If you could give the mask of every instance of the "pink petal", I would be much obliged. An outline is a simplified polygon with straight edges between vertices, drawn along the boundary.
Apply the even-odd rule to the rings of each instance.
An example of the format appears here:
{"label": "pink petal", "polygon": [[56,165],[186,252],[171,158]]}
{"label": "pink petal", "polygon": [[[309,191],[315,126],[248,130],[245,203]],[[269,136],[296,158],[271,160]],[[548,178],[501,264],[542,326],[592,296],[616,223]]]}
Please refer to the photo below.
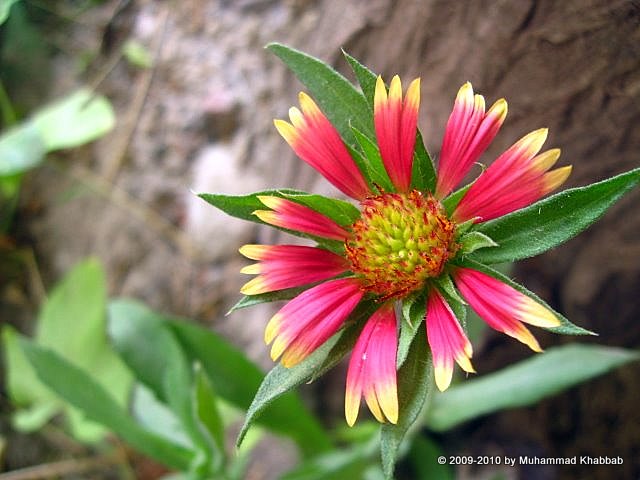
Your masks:
{"label": "pink petal", "polygon": [[398,76],[393,76],[388,95],[383,80],[379,76],[377,80],[374,101],[374,123],[381,156],[387,172],[392,182],[398,191],[405,192],[409,190],[411,182],[412,167],[417,128],[417,121],[420,97],[420,79],[416,79],[410,84],[403,103],[401,82]]}
{"label": "pink petal", "polygon": [[246,295],[252,295],[300,286],[331,278],[344,272],[348,269],[348,264],[344,258],[324,249],[314,247],[291,245],[279,245],[275,246],[261,245],[244,245],[239,252],[251,259],[259,260],[261,262],[243,268],[241,273],[260,274],[242,287],[241,292]]}
{"label": "pink petal", "polygon": [[317,170],[331,183],[348,196],[360,200],[366,197],[369,193],[369,188],[362,174],[341,139],[337,131],[308,95],[300,93],[299,100],[303,112],[294,107],[289,111],[291,123],[281,120],[275,120],[274,124],[279,132],[300,158]]}
{"label": "pink petal", "polygon": [[497,100],[485,115],[485,99],[480,95],[474,95],[472,86],[468,81],[460,89],[446,127],[440,154],[438,169],[438,177],[435,196],[440,199],[445,198],[464,177],[486,149],[498,132],[507,114],[507,102],[503,99]]}
{"label": "pink petal", "polygon": [[273,210],[258,210],[253,213],[264,222],[272,225],[321,237],[340,241],[344,241],[349,235],[345,229],[329,218],[315,211],[310,208],[292,201],[278,197],[268,196],[259,196],[258,199],[266,206]]}
{"label": "pink petal", "polygon": [[459,223],[476,217],[476,222],[488,221],[529,205],[561,185],[570,173],[571,167],[564,167],[547,172],[556,162],[560,154],[560,149],[552,149],[536,156],[547,136],[547,129],[540,129],[525,136],[501,155],[486,171],[482,173],[462,198],[452,217]]}
{"label": "pink petal", "polygon": [[363,329],[353,350],[349,364],[345,397],[345,414],[348,425],[352,426],[356,421],[362,396],[364,395],[367,404],[374,415],[380,422],[388,421],[395,424],[398,419],[398,407],[396,371],[397,337],[397,323],[392,303],[387,303],[372,315]]}
{"label": "pink petal", "polygon": [[560,326],[560,320],[547,308],[506,284],[490,276],[476,270],[467,268],[458,268],[454,273],[454,280],[462,295],[475,311],[482,318],[493,328],[515,338],[528,346],[535,351],[541,351],[538,342],[522,322],[537,326],[548,328]]}
{"label": "pink petal", "polygon": [[274,315],[267,325],[265,332],[265,343],[272,343],[271,356],[275,361],[282,355],[282,364],[286,367],[292,367],[301,361],[332,336],[342,325],[345,320],[362,298],[363,294],[358,281],[353,278],[345,278],[326,282],[305,291],[290,301]]}
{"label": "pink petal", "polygon": [[452,380],[454,361],[458,363],[463,370],[471,373],[475,372],[470,361],[472,354],[472,346],[461,327],[450,307],[437,290],[432,290],[429,295],[427,305],[426,325],[428,341],[433,357],[436,385],[440,391],[447,390]]}

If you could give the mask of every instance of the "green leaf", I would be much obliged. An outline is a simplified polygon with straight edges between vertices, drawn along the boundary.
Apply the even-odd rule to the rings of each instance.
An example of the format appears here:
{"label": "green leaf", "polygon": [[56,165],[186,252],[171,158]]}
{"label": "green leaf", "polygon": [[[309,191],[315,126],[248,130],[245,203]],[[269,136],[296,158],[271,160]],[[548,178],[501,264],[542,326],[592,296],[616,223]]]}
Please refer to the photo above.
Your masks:
{"label": "green leaf", "polygon": [[[244,195],[236,196],[221,194],[201,193],[197,195],[207,202],[231,216],[257,223],[266,224],[253,214],[256,210],[269,210],[257,197],[264,195],[290,199],[299,203],[309,206],[320,213],[325,215],[343,226],[350,225],[355,219],[354,215],[357,210],[354,206],[342,201],[291,189],[280,189],[276,190],[267,190]],[[296,231],[272,226],[288,233],[305,238],[309,238],[334,251],[340,251],[344,248],[342,242],[333,241]]]}
{"label": "green leaf", "polygon": [[172,442],[180,445],[190,450],[194,449],[193,442],[185,431],[180,420],[172,410],[164,403],[159,400],[153,391],[140,382],[134,386],[131,403],[131,414],[138,423],[147,430]]}
{"label": "green leaf", "polygon": [[443,431],[450,429],[468,420],[500,410],[531,405],[542,399],[555,394],[639,358],[639,352],[610,347],[577,344],[551,348],[543,353],[494,373],[453,386],[446,391],[435,396],[427,417],[427,425],[434,430]]}
{"label": "green leaf", "polygon": [[370,109],[365,98],[347,79],[323,62],[302,52],[278,43],[271,43],[266,47],[280,58],[309,90],[312,96],[330,121],[339,132],[347,144],[353,145],[355,140],[350,128],[351,123],[362,132],[370,136],[374,135],[373,124]]}
{"label": "green leaf", "polygon": [[292,299],[308,287],[297,287],[288,289],[254,295],[247,295],[242,297],[227,313],[228,315],[238,310],[259,304]]}
{"label": "green leaf", "polygon": [[111,130],[115,124],[115,117],[112,107],[105,97],[93,94],[89,89],[81,89],[38,111],[32,120],[39,130],[47,151],[76,147],[99,138]]}
{"label": "green leaf", "polygon": [[437,285],[440,292],[445,295],[447,300],[453,300],[457,303],[463,305],[467,304],[458,292],[449,274],[446,273],[436,278],[432,281]]}
{"label": "green leaf", "polygon": [[380,155],[378,148],[374,142],[356,128],[352,127],[354,135],[364,154],[364,159],[365,163],[361,168],[362,172],[370,182],[372,186],[380,187],[387,192],[394,192],[395,188],[392,183],[387,173]]}
{"label": "green leaf", "polygon": [[372,457],[378,445],[378,439],[374,438],[366,444],[359,444],[347,449],[339,450],[334,450],[314,458],[282,476],[280,480],[342,480],[350,478],[357,479],[364,478],[365,471],[369,468]]}
{"label": "green leaf", "polygon": [[597,220],[618,200],[627,192],[637,185],[640,180],[640,167],[606,180],[583,187],[566,190],[538,202],[526,208],[479,225],[477,230],[492,238],[500,248],[486,249],[474,253],[473,258],[478,261],[489,264],[513,261],[537,255],[563,243],[575,236]]}
{"label": "green leaf", "polygon": [[146,69],[153,66],[153,59],[148,49],[143,44],[138,41],[133,39],[128,39],[122,47],[122,52],[127,61],[134,66]]}
{"label": "green leaf", "polygon": [[30,432],[39,429],[51,419],[62,407],[62,402],[53,395],[38,379],[33,369],[21,349],[19,343],[22,336],[11,326],[7,324],[2,327],[2,341],[6,371],[6,388],[13,405],[19,409],[14,413],[12,420],[14,427],[22,431]]}
{"label": "green leaf", "polygon": [[[312,377],[316,371],[323,367],[334,347],[338,343],[343,331],[337,333],[304,360],[293,367],[287,368],[278,363],[265,377],[256,394],[249,408],[243,425],[236,442],[237,446],[241,445],[244,437],[250,427],[259,417],[266,408],[279,397]],[[325,449],[329,446],[325,441]]]}
{"label": "green leaf", "polygon": [[0,25],[2,25],[6,20],[9,16],[11,8],[13,4],[18,2],[20,0],[0,0]]}
{"label": "green leaf", "polygon": [[438,458],[442,457],[444,453],[436,443],[428,437],[420,435],[414,438],[409,455],[411,462],[414,467],[416,478],[425,479],[450,480],[456,480],[451,466],[439,462]]}
{"label": "green leaf", "polygon": [[461,254],[466,255],[471,253],[482,248],[491,247],[495,247],[499,246],[491,238],[481,232],[477,231],[472,231],[460,237],[459,242],[461,246],[460,250]]}
{"label": "green leaf", "polygon": [[191,471],[205,474],[210,471],[212,462],[218,465],[222,464],[222,456],[220,451],[216,449],[212,439],[199,421],[198,408],[198,395],[195,378],[192,373],[191,359],[187,358],[173,332],[163,318],[141,305],[133,302],[111,302],[109,309],[109,330],[113,343],[137,378],[151,389],[156,396],[167,404],[180,422],[180,430],[187,434],[191,444],[197,448],[197,454],[191,467]]}
{"label": "green leaf", "polygon": [[39,130],[32,122],[27,122],[13,128],[0,136],[0,176],[6,176],[18,174],[26,171],[40,164],[44,157],[46,150],[44,143]]}
{"label": "green leaf", "polygon": [[413,163],[411,187],[415,189],[427,192],[434,192],[436,184],[436,171],[432,160],[427,150],[424,145],[423,139],[420,131],[418,131],[415,146],[415,151]]}
{"label": "green leaf", "polygon": [[377,75],[363,65],[356,59],[343,50],[341,51],[350,65],[356,77],[369,106],[371,115],[373,113],[376,82],[377,80]]}
{"label": "green leaf", "polygon": [[[190,397],[191,387],[186,385],[180,388],[186,389],[178,398],[170,399],[167,388],[176,388],[182,376],[192,376],[183,370],[184,364],[179,352],[187,353],[189,362],[198,362],[206,373],[212,388],[221,397],[242,409],[247,409],[263,377],[262,372],[239,351],[214,333],[180,319],[159,315],[140,303],[129,300],[118,300],[110,302],[110,332],[118,349],[141,381],[150,386],[159,397],[181,410],[183,423],[187,418],[188,410],[183,402],[187,402],[183,395]],[[305,452],[328,445],[328,439],[315,419],[307,412],[297,395],[291,393],[273,406],[261,420],[262,424],[279,433],[292,436]],[[173,376],[174,382],[170,384],[165,383],[167,374]],[[195,433],[192,426],[188,431],[191,435]],[[171,372],[172,367],[177,371]]]}
{"label": "green leaf", "polygon": [[383,469],[386,479],[393,479],[393,471],[399,454],[401,443],[411,428],[415,423],[423,409],[425,402],[433,389],[433,370],[427,346],[426,331],[420,328],[418,333],[415,337],[405,363],[398,372],[398,385],[399,417],[397,425],[383,424],[381,428],[381,452]]}
{"label": "green leaf", "polygon": [[133,301],[119,300],[109,302],[108,311],[108,333],[112,343],[137,380],[147,386],[162,402],[167,402],[164,380],[167,370],[174,360],[173,355],[179,355],[177,344],[171,333],[162,327],[155,313],[143,305]]}
{"label": "green leaf", "polygon": [[[93,258],[79,264],[54,288],[39,314],[36,336],[36,343],[50,348],[78,367],[92,372],[98,382],[110,391],[116,400],[122,405],[126,404],[131,384],[131,378],[126,368],[107,343],[105,334],[106,292],[104,274],[98,261]],[[92,442],[100,439],[107,432],[88,421],[72,408],[68,408],[61,402],[46,388],[35,387],[36,380],[32,370],[18,354],[9,359],[8,374],[10,381],[10,392],[17,394],[21,404],[28,404],[37,409],[43,409],[42,404],[50,404],[55,401],[59,408],[64,409],[73,435],[82,441]],[[10,353],[15,352],[15,348],[11,348]]]}
{"label": "green leaf", "polygon": [[25,339],[20,341],[22,349],[31,363],[41,381],[62,398],[82,411],[88,418],[100,423],[115,433],[137,450],[156,459],[170,467],[182,470],[187,470],[193,458],[193,453],[182,447],[157,436],[142,428],[129,417],[126,412],[108,392],[85,371],[75,366],[53,351]]}
{"label": "green leaf", "polygon": [[544,329],[558,334],[569,335],[595,335],[594,333],[572,323],[568,319],[552,308],[538,296],[521,285],[515,282],[505,275],[492,268],[469,259],[467,259],[460,263],[467,267],[475,269],[493,277],[501,281],[546,307],[555,314],[561,323],[560,327],[546,328]]}
{"label": "green leaf", "polygon": [[216,470],[223,465],[225,458],[225,450],[224,425],[218,407],[218,400],[214,390],[209,380],[204,371],[199,364],[196,363],[194,393],[195,411],[199,425],[201,425],[211,439],[215,447],[212,452],[215,456],[213,461]]}
{"label": "green leaf", "polygon": [[[254,394],[259,387],[263,378],[262,372],[239,351],[214,333],[185,321],[172,318],[164,318],[187,353],[201,364],[217,394],[234,405],[245,410],[250,406]],[[297,394],[291,391],[271,404],[261,417],[258,422],[278,433],[290,436],[298,444],[305,455],[312,455],[329,448],[331,443],[327,435],[314,417],[310,415]]]}
{"label": "green leaf", "polygon": [[451,216],[462,198],[473,184],[475,182],[471,182],[458,190],[454,192],[446,198],[442,202],[448,216]]}

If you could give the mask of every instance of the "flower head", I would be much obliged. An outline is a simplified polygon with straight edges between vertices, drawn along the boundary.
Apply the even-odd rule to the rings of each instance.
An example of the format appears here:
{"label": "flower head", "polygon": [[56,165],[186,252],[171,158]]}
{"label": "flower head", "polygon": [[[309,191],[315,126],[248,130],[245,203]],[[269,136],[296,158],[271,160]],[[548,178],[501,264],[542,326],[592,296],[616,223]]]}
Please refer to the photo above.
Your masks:
{"label": "flower head", "polygon": [[484,98],[474,93],[470,83],[465,83],[458,92],[443,140],[434,190],[415,188],[412,177],[420,95],[420,80],[413,80],[404,95],[399,77],[393,77],[388,90],[380,76],[376,81],[373,105],[373,123],[380,159],[394,191],[388,191],[368,180],[337,131],[309,96],[300,94],[301,110],[293,107],[289,113],[291,123],[276,119],[275,126],[299,157],[316,169],[338,189],[358,202],[360,214],[349,222],[341,222],[288,196],[258,196],[265,208],[254,213],[264,223],[311,236],[319,242],[317,246],[268,245],[247,245],[239,249],[243,255],[258,262],[243,269],[243,273],[258,275],[241,289],[247,296],[297,287],[307,288],[283,306],[266,325],[265,342],[272,344],[271,357],[289,368],[302,361],[349,322],[350,316],[361,301],[376,304],[375,312],[364,321],[349,362],[344,413],[350,426],[355,422],[362,397],[378,421],[396,423],[399,415],[396,376],[399,325],[394,305],[424,292],[427,340],[432,353],[437,388],[444,390],[450,385],[455,362],[466,372],[475,372],[471,363],[472,346],[450,304],[452,298],[441,287],[443,278],[494,329],[516,338],[538,352],[539,344],[524,324],[547,328],[559,327],[561,321],[550,309],[501,280],[465,264],[464,234],[476,225],[529,205],[565,182],[571,167],[549,170],[561,154],[556,148],[539,153],[547,136],[546,129],[536,130],[519,140],[486,169],[456,203],[445,206],[452,191],[468,173],[497,134],[507,114],[507,103],[501,98],[486,111]]}

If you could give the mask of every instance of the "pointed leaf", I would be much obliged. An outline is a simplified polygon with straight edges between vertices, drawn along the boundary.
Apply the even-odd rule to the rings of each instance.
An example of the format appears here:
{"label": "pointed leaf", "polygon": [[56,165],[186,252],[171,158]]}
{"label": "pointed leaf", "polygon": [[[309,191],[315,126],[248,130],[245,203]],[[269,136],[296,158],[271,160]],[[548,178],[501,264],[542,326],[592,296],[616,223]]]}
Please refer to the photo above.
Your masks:
{"label": "pointed leaf", "polygon": [[[186,351],[192,358],[201,364],[217,394],[231,403],[245,410],[249,408],[253,397],[263,378],[262,372],[239,351],[214,333],[185,321],[173,318],[164,318]],[[311,415],[295,392],[289,392],[271,404],[257,422],[278,433],[290,436],[298,444],[305,455],[313,455],[330,447],[330,440],[316,419]]]}
{"label": "pointed leaf", "polygon": [[405,362],[411,346],[415,337],[425,318],[426,312],[426,295],[424,291],[407,298],[402,303],[402,316],[403,320],[400,326],[400,335],[398,343],[397,360],[397,368],[399,369]]}
{"label": "pointed leaf", "polygon": [[225,456],[224,431],[224,425],[218,407],[218,399],[209,380],[201,366],[197,363],[195,371],[195,382],[193,395],[195,404],[195,410],[199,424],[204,428],[215,445],[214,453],[218,458],[214,460],[217,467],[222,465]]}
{"label": "pointed leaf", "polygon": [[352,69],[355,75],[369,106],[371,114],[373,113],[374,105],[375,88],[377,79],[377,75],[363,65],[356,59],[343,50],[342,52]]}
{"label": "pointed leaf", "polygon": [[436,180],[436,171],[432,160],[424,144],[420,131],[418,131],[415,146],[415,151],[413,163],[411,187],[424,192],[432,192],[435,190]]}
{"label": "pointed leaf", "polygon": [[311,95],[331,122],[339,132],[347,144],[354,145],[354,138],[350,128],[350,123],[366,134],[372,136],[374,131],[371,113],[364,96],[345,78],[331,67],[319,60],[304,53],[281,44],[271,43],[266,47],[279,57],[292,71],[296,76],[309,90]]}
{"label": "pointed leaf", "polygon": [[243,425],[236,442],[237,446],[240,446],[249,428],[272,402],[282,395],[299,385],[307,381],[320,369],[325,365],[331,353],[343,334],[344,330],[337,333],[300,363],[290,368],[278,364],[266,375],[249,408]]}
{"label": "pointed leaf", "polygon": [[34,368],[40,380],[62,398],[80,410],[89,418],[105,426],[139,451],[154,458],[170,467],[186,471],[193,459],[193,453],[180,446],[155,435],[139,426],[104,388],[99,384],[85,371],[75,366],[53,351],[25,339],[21,343],[21,347]]}
{"label": "pointed leaf", "polygon": [[408,356],[403,366],[398,372],[398,386],[399,416],[397,425],[383,424],[381,428],[381,451],[382,461],[385,478],[389,479],[393,478],[393,473],[400,449],[401,443],[422,412],[425,402],[433,389],[433,369],[427,347],[426,331],[420,328],[418,333],[415,337]]}
{"label": "pointed leaf", "polygon": [[471,182],[453,193],[443,200],[443,205],[445,208],[447,215],[451,216],[453,212],[464,195],[467,192],[474,182]]}
{"label": "pointed leaf", "polygon": [[640,182],[640,167],[606,180],[582,187],[565,190],[523,209],[479,225],[477,230],[489,236],[498,244],[499,248],[486,249],[474,253],[473,259],[488,264],[509,262],[537,255],[563,243],[580,233],[599,218],[617,201]]}
{"label": "pointed leaf", "polygon": [[426,417],[427,425],[434,430],[443,431],[450,429],[468,420],[500,410],[531,405],[542,399],[555,394],[632,361],[638,360],[640,356],[638,352],[618,348],[576,344],[550,348],[545,352],[494,373],[464,382],[434,396],[432,405]]}
{"label": "pointed leaf", "polygon": [[357,141],[363,151],[365,163],[364,168],[362,168],[363,173],[373,186],[380,187],[387,192],[394,192],[395,188],[392,183],[387,173],[380,155],[378,148],[374,142],[356,128],[352,126],[352,130]]}
{"label": "pointed leaf", "polygon": [[245,295],[226,313],[228,315],[238,310],[260,304],[292,299],[309,287],[298,287],[253,295]]}

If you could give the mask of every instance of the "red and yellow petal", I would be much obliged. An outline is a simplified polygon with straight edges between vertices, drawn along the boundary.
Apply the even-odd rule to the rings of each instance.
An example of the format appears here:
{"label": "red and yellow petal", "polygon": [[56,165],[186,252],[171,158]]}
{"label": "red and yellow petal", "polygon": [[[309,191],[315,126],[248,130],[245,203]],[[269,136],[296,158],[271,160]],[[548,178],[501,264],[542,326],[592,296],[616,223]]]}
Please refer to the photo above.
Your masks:
{"label": "red and yellow petal", "polygon": [[301,286],[334,277],[346,271],[349,266],[347,261],[342,257],[332,252],[319,248],[306,246],[288,245],[246,245],[240,248],[240,253],[259,262],[245,267],[240,272],[247,274],[258,274],[258,276],[247,283],[241,288],[241,294],[252,295]]}
{"label": "red and yellow petal", "polygon": [[496,136],[507,114],[507,102],[503,99],[497,100],[485,114],[485,99],[480,95],[474,95],[472,86],[468,81],[460,89],[457,95],[452,112],[447,123],[440,153],[438,168],[438,176],[435,195],[437,199],[441,199],[447,196],[465,176]]}
{"label": "red and yellow petal", "polygon": [[385,422],[398,423],[398,405],[396,367],[397,343],[397,322],[392,303],[387,303],[374,313],[365,325],[353,350],[349,364],[345,396],[345,416],[348,424],[352,426],[357,418],[361,401],[363,396],[371,412],[378,421]]}
{"label": "red and yellow petal", "polygon": [[362,298],[363,294],[358,281],[353,278],[344,278],[325,282],[305,291],[290,301],[273,316],[265,330],[265,343],[272,343],[271,356],[274,361],[282,356],[281,363],[286,367],[291,367],[300,362],[337,332],[345,320]]}
{"label": "red and yellow petal", "polygon": [[557,161],[560,155],[560,149],[552,149],[538,154],[547,137],[548,129],[540,129],[526,135],[501,155],[486,171],[482,173],[462,198],[453,214],[453,219],[459,223],[475,218],[477,222],[488,221],[529,205],[560,186],[567,178],[571,171],[571,166],[564,167],[548,171]]}
{"label": "red and yellow petal", "polygon": [[343,241],[349,236],[348,232],[334,221],[310,208],[290,200],[279,197],[271,196],[258,196],[258,199],[266,206],[273,210],[257,210],[252,213],[264,222],[275,226],[305,233],[324,238]]}
{"label": "red and yellow petal", "polygon": [[403,102],[401,81],[398,76],[394,76],[391,82],[388,94],[383,79],[379,76],[376,83],[374,98],[374,123],[381,156],[386,170],[393,184],[399,192],[406,192],[410,189],[414,150],[417,130],[418,111],[420,100],[420,79],[413,80],[408,88]]}
{"label": "red and yellow petal", "polygon": [[427,311],[426,320],[427,336],[433,359],[436,385],[440,391],[446,390],[450,385],[453,374],[454,360],[465,372],[476,373],[470,361],[472,354],[472,347],[449,305],[437,290],[431,290],[427,302]]}
{"label": "red and yellow petal", "polygon": [[363,176],[340,137],[337,131],[309,96],[300,92],[299,99],[302,112],[293,106],[289,111],[290,123],[279,119],[274,120],[275,127],[300,158],[317,170],[329,181],[346,195],[359,200],[365,198],[369,193],[369,188]]}
{"label": "red and yellow petal", "polygon": [[457,268],[454,273],[454,280],[462,295],[478,315],[493,328],[515,338],[528,346],[533,350],[539,352],[541,351],[540,345],[528,329],[524,326],[523,322],[539,327],[550,328],[560,326],[561,322],[553,312],[544,306],[510,286],[490,276],[476,270],[467,268]]}

